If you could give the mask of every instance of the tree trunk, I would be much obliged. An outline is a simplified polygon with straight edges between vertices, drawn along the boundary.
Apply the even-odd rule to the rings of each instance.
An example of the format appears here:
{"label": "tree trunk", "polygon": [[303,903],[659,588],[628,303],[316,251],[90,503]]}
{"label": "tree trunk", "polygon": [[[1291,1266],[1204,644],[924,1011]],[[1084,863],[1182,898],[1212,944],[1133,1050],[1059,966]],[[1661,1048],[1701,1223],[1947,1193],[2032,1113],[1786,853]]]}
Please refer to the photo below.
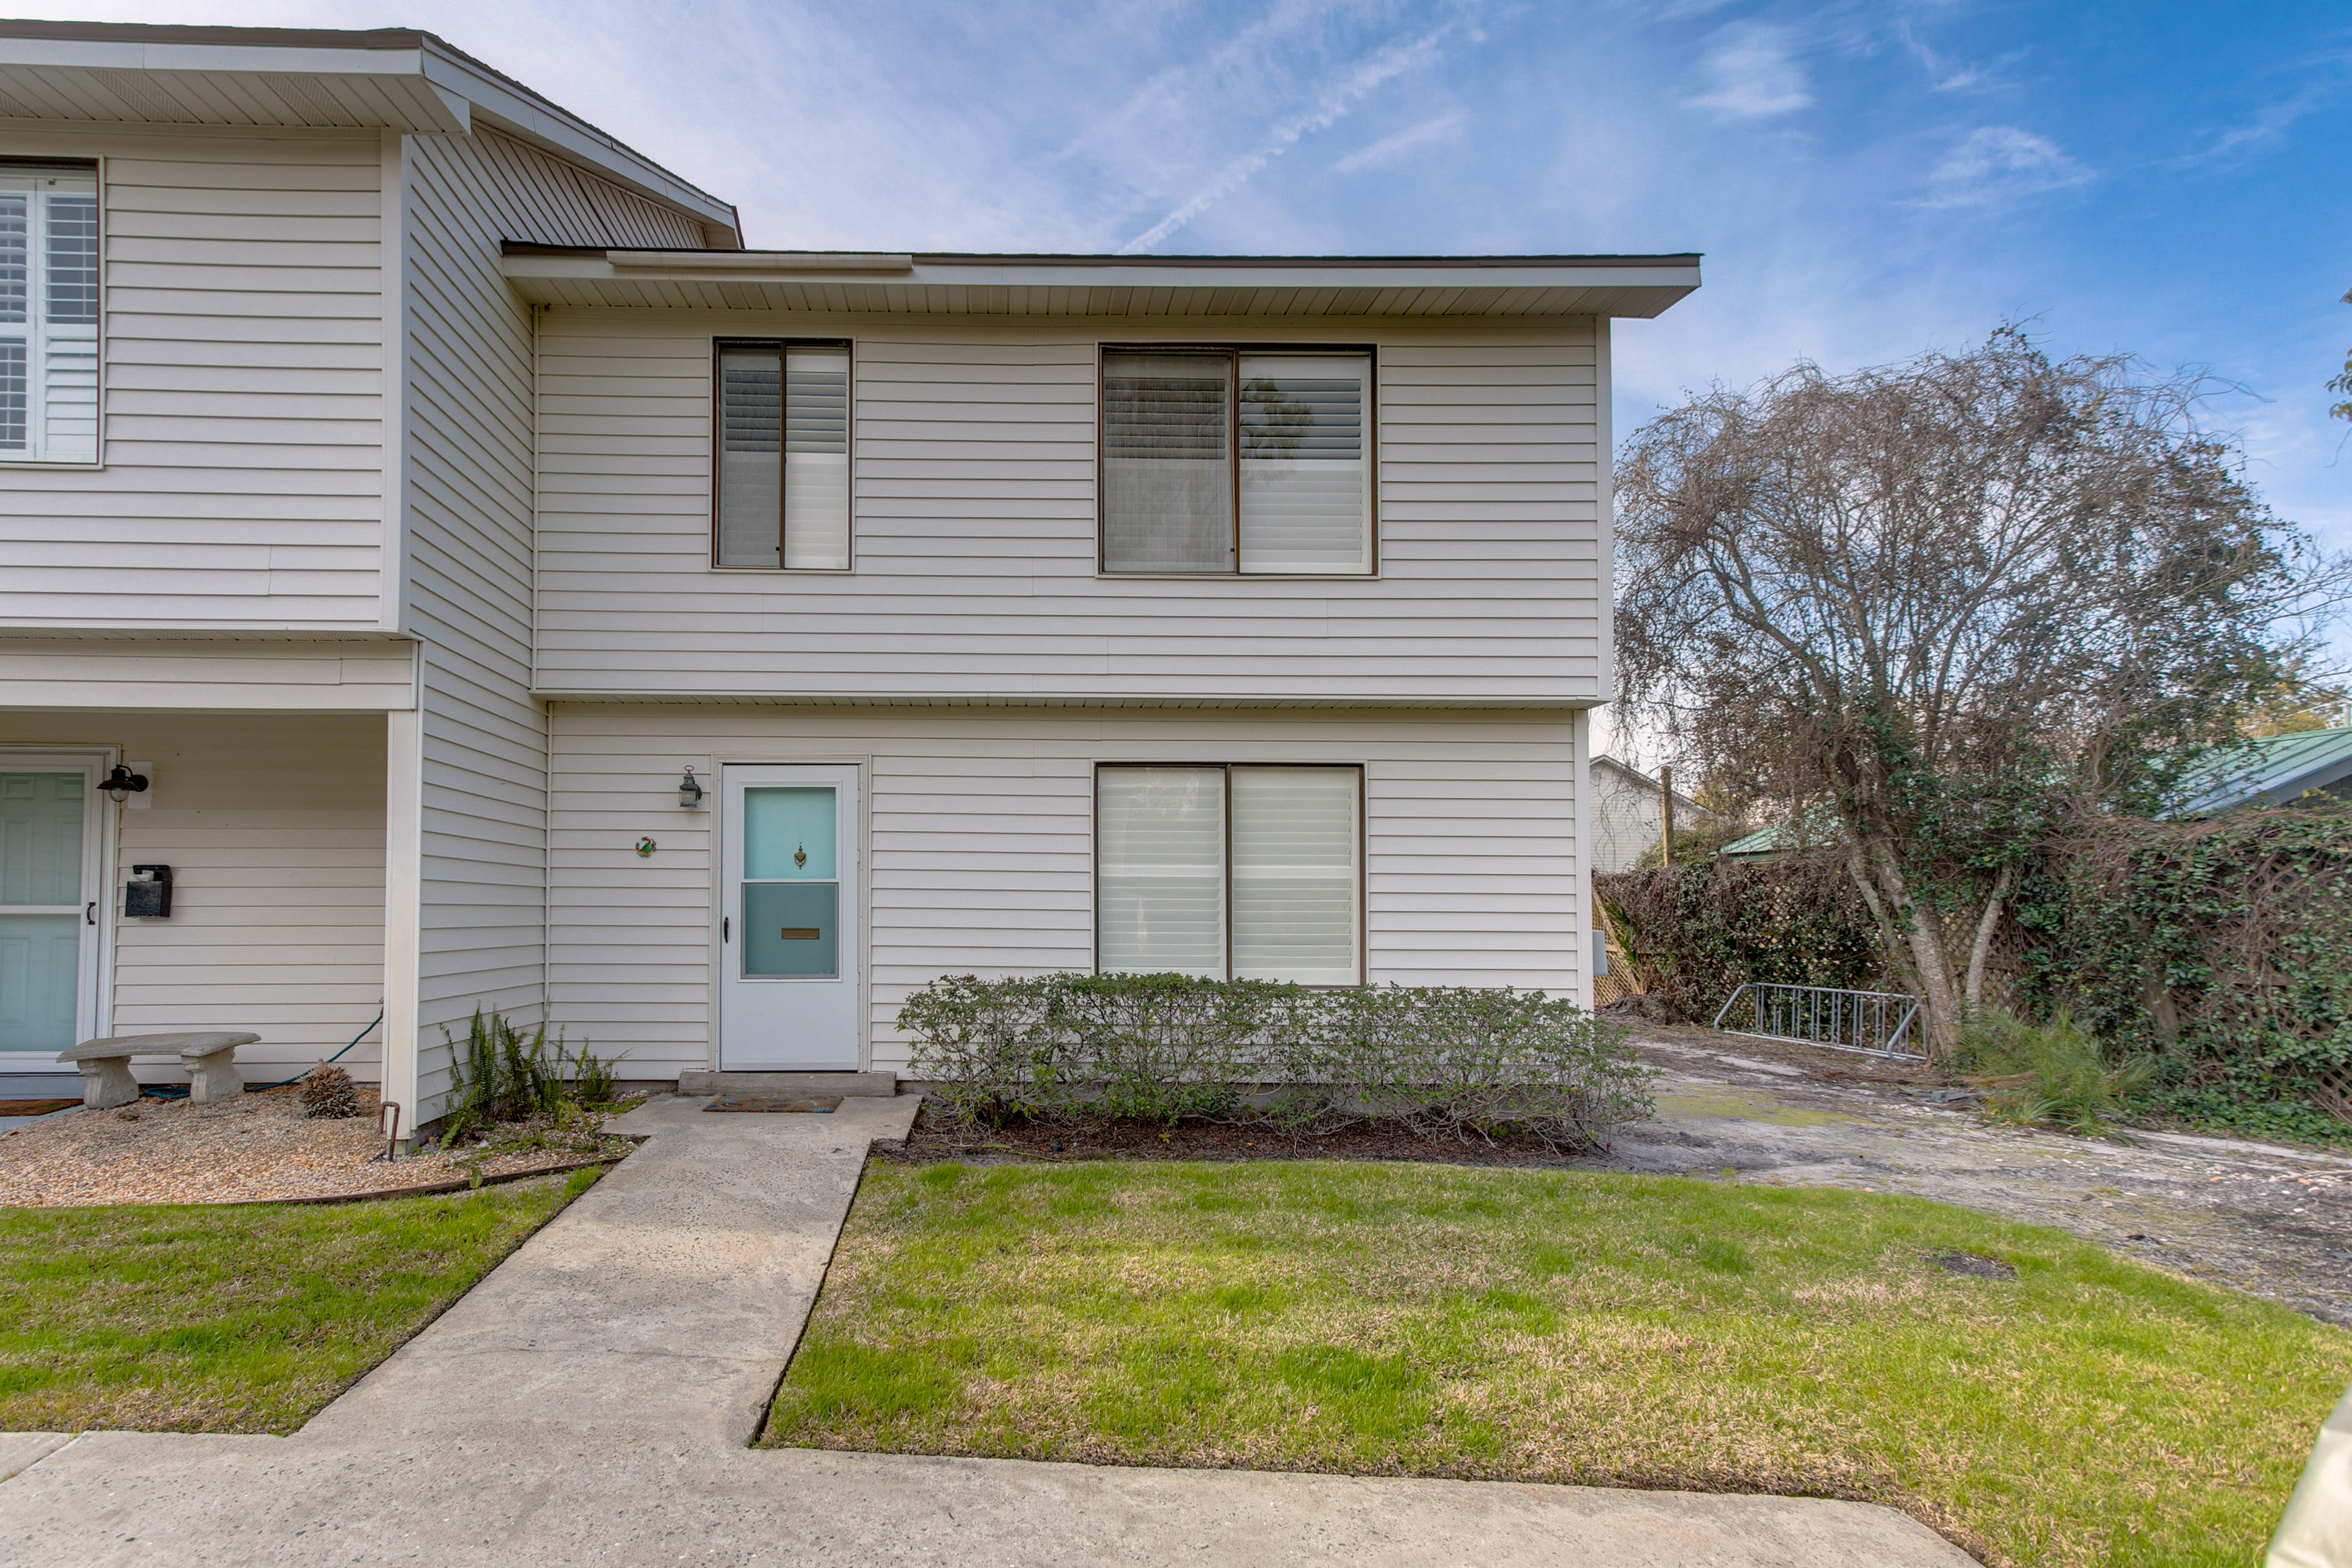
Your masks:
{"label": "tree trunk", "polygon": [[1971,1016],[1981,1009],[1983,1003],[1983,985],[1992,942],[2009,894],[2014,889],[2018,871],[2014,863],[2001,867],[1979,919],[1971,949],[1964,989],[1965,1008]]}
{"label": "tree trunk", "polygon": [[[1881,919],[1894,918],[1898,937],[1907,948],[1920,988],[1924,1019],[1923,1041],[1928,1059],[1940,1063],[1949,1059],[1957,1046],[1962,1009],[1959,984],[1944,941],[1940,921],[1935,910],[1914,900],[1893,847],[1881,841],[1863,846],[1868,867],[1885,901]],[[1873,900],[1874,912],[1881,907]]]}

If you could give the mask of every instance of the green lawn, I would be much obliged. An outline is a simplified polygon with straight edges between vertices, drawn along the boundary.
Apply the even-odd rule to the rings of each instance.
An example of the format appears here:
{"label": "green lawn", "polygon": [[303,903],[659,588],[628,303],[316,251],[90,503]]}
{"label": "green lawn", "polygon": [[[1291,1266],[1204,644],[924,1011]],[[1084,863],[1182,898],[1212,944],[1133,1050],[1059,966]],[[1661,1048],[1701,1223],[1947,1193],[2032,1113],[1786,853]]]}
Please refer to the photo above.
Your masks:
{"label": "green lawn", "polygon": [[597,1177],[594,1170],[463,1193],[334,1205],[146,1206],[0,1210],[0,1430],[123,1429],[285,1434],[293,1429],[415,1332]]}
{"label": "green lawn", "polygon": [[[2352,1378],[2352,1336],[2252,1299],[2178,1280],[2059,1234],[1922,1200],[1669,1179],[1327,1162],[1214,1164],[1152,1163],[869,1168],[810,1328],[774,1406],[763,1444],[1188,1466],[1235,1466],[1858,1497],[1896,1504],[1998,1563],[2256,1563],[2319,1423]],[[1954,1277],[1927,1260],[1939,1248],[1972,1252],[2013,1265],[2013,1281]]]}

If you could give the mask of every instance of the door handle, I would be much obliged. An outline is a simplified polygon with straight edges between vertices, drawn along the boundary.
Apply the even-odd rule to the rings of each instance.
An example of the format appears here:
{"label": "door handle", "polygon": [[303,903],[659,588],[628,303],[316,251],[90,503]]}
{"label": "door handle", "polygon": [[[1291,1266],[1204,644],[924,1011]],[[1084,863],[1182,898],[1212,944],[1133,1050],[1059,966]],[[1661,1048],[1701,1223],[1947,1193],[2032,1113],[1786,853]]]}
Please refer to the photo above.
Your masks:
{"label": "door handle", "polygon": [[86,910],[86,924],[94,927],[96,923],[95,915],[96,903],[93,900],[88,905]]}
{"label": "door handle", "polygon": [[722,943],[730,940],[730,922],[729,917],[722,916]]}

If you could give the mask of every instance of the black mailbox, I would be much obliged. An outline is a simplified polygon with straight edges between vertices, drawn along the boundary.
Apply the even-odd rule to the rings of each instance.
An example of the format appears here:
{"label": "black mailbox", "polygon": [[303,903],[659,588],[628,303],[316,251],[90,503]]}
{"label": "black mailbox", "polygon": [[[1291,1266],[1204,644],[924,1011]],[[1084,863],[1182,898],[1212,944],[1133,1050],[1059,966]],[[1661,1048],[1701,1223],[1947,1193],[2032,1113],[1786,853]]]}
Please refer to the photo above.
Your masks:
{"label": "black mailbox", "polygon": [[173,868],[167,865],[134,865],[126,887],[123,913],[126,918],[165,918],[172,913]]}

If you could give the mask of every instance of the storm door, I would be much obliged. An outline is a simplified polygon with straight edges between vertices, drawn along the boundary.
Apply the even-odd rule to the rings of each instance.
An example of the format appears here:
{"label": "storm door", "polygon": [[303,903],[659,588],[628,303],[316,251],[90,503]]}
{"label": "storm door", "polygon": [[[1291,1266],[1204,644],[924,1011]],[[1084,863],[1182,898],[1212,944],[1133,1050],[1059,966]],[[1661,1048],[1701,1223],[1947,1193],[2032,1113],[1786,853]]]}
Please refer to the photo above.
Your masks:
{"label": "storm door", "polygon": [[857,768],[847,764],[747,764],[724,767],[719,1065],[725,1070],[851,1070],[861,1067],[862,955]]}

